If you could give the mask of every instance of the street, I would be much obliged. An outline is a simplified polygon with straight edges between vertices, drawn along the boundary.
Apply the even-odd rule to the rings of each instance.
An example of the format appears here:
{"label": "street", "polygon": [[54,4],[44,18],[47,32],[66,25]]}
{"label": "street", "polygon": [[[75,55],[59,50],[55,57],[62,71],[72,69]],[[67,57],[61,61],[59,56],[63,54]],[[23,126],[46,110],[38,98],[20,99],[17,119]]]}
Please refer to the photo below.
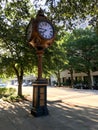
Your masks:
{"label": "street", "polygon": [[[59,100],[64,103],[70,104],[77,105],[87,106],[98,107],[98,90],[92,90],[76,89],[69,88],[59,87],[49,87],[48,85],[47,90],[47,100],[50,101],[55,101]],[[23,87],[23,93],[24,95],[28,95],[28,96],[30,99],[31,101],[32,99],[33,88],[32,86],[30,87]]]}

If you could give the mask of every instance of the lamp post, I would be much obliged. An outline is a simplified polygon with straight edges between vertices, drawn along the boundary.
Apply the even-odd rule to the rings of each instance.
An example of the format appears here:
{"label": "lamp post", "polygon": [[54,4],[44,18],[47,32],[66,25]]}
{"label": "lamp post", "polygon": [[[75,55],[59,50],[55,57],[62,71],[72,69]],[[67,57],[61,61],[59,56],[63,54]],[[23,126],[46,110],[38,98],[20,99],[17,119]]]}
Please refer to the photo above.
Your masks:
{"label": "lamp post", "polygon": [[37,117],[45,115],[48,115],[49,114],[47,106],[47,80],[43,78],[42,77],[42,58],[44,51],[44,49],[48,47],[53,43],[54,39],[54,28],[52,24],[45,16],[42,10],[40,9],[37,14],[36,19],[32,18],[27,28],[27,39],[30,44],[35,48],[36,48],[36,53],[38,57],[38,76],[37,80],[33,84],[33,98],[32,105],[31,114]]}

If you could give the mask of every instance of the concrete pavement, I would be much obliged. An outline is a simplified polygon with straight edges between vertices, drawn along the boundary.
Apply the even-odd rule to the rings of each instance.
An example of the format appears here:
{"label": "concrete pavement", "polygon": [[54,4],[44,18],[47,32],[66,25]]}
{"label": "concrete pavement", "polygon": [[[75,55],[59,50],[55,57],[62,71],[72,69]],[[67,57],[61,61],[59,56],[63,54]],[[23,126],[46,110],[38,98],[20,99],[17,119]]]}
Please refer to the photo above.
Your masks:
{"label": "concrete pavement", "polygon": [[[95,104],[87,102],[90,98],[91,99],[93,103],[94,100],[98,101],[97,95],[97,91],[84,91],[80,90],[65,89],[65,90],[61,88],[51,88],[49,89],[48,90],[48,105],[49,115],[47,116],[40,117],[36,118],[31,115],[30,112],[31,105],[31,101],[27,101],[12,103],[5,102],[1,100],[0,101],[0,130],[98,130],[98,102]],[[87,103],[85,103],[84,104],[85,98]],[[79,101],[80,99],[80,103]]]}
{"label": "concrete pavement", "polygon": [[98,107],[98,90],[89,90],[79,89],[63,88],[64,87],[60,88],[56,88],[52,87],[54,88],[48,88],[48,100],[53,101],[57,100],[61,100],[62,102],[78,105],[87,106]]}

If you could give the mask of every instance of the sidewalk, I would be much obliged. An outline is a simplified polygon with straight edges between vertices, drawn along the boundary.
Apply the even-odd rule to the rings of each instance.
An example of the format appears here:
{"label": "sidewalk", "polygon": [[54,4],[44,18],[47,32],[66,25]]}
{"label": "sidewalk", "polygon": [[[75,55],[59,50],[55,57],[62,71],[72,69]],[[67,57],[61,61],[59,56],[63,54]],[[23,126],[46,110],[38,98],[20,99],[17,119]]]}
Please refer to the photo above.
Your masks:
{"label": "sidewalk", "polygon": [[96,90],[88,90],[78,89],[62,88],[51,88],[53,89],[48,89],[48,99],[51,101],[60,100],[65,103],[69,104],[73,104],[82,106],[91,107],[98,107],[98,91]]}
{"label": "sidewalk", "polygon": [[30,113],[31,102],[29,101],[25,101],[17,103],[17,102],[12,104],[4,101],[0,100],[0,130],[98,130],[98,107],[84,107],[80,105],[70,104],[67,103],[60,100],[50,101],[48,101],[48,109],[50,114],[48,116],[38,117],[37,118],[32,116]]}

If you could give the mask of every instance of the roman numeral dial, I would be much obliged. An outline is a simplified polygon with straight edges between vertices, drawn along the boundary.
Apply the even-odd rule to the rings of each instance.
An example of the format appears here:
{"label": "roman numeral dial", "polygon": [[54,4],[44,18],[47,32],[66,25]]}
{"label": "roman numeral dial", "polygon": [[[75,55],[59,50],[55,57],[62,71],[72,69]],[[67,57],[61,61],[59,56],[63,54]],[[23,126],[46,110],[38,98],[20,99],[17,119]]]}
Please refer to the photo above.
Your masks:
{"label": "roman numeral dial", "polygon": [[38,31],[41,37],[47,39],[52,39],[54,35],[54,31],[52,26],[49,22],[45,21],[41,21],[40,23],[39,21],[38,27]]}

